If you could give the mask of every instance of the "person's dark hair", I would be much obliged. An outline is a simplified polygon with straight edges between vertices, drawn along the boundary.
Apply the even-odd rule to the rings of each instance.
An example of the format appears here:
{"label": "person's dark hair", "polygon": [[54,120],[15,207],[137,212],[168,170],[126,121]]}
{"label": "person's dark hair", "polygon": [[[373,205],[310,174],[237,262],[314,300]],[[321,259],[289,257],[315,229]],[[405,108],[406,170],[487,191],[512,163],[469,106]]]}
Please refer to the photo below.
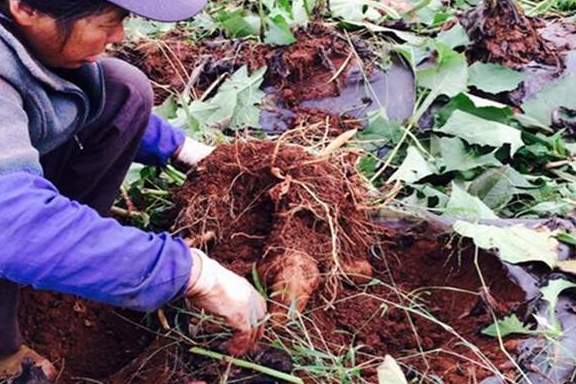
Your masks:
{"label": "person's dark hair", "polygon": [[19,0],[37,11],[55,19],[62,32],[62,43],[64,44],[70,36],[76,22],[85,17],[101,14],[109,10],[112,5],[104,0]]}

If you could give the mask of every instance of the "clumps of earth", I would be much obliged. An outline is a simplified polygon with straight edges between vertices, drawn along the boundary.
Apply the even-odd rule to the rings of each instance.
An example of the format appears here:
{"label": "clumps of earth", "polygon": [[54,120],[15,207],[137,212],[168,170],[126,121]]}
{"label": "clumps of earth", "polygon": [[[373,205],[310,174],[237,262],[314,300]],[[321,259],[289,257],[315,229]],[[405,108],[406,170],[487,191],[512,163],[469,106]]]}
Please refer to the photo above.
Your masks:
{"label": "clumps of earth", "polygon": [[[311,155],[303,147],[281,142],[239,140],[233,144],[221,146],[192,173],[183,187],[173,193],[181,211],[175,226],[191,245],[205,248],[210,255],[241,275],[264,284],[270,296],[270,307],[276,327],[285,323],[293,309],[305,314],[313,333],[315,347],[342,355],[353,345],[363,345],[357,363],[367,363],[362,376],[370,382],[376,379],[376,369],[368,364],[370,356],[411,351],[409,378],[428,370],[452,384],[460,383],[471,375],[481,379],[491,375],[490,369],[508,371],[512,368],[495,340],[481,335],[480,331],[491,322],[492,313],[503,315],[521,307],[525,293],[508,278],[506,270],[494,255],[484,255],[476,268],[472,249],[463,244],[452,250],[446,246],[448,235],[425,223],[378,224],[369,218],[364,203],[369,195],[353,166],[355,156],[344,151],[332,158]],[[411,306],[425,306],[432,312],[429,319],[404,309]],[[479,272],[487,279],[487,292],[482,287]],[[516,340],[510,340],[506,347],[513,350]],[[456,329],[448,332],[441,323],[448,324]],[[418,351],[435,351],[419,358]],[[468,343],[478,346],[480,350],[467,347]],[[373,277],[381,282],[370,286]],[[284,333],[281,327],[274,332]]]}
{"label": "clumps of earth", "polygon": [[314,24],[294,32],[298,42],[286,47],[273,47],[250,40],[232,39],[216,39],[195,44],[184,38],[179,31],[165,36],[161,42],[153,41],[125,48],[113,54],[136,65],[154,81],[156,100],[160,104],[169,94],[165,89],[174,89],[180,91],[190,87],[200,95],[212,85],[220,76],[233,73],[243,66],[247,66],[250,73],[267,65],[264,87],[273,86],[278,92],[283,101],[291,108],[304,100],[318,99],[338,95],[341,86],[340,82],[346,77],[346,69],[359,64],[357,57],[362,60],[365,71],[369,72],[376,58],[374,54],[363,41],[355,38],[348,39],[337,31],[319,24]]}
{"label": "clumps of earth", "polygon": [[497,63],[516,69],[521,69],[526,65],[533,62],[561,68],[563,64],[554,45],[543,38],[539,30],[545,23],[537,19],[528,18],[519,4],[512,0],[483,0],[479,5],[461,17],[460,22],[466,30],[471,41],[467,51],[469,60],[473,62],[477,61]]}
{"label": "clumps of earth", "polygon": [[369,248],[376,244],[375,226],[361,208],[366,192],[362,187],[352,161],[356,156],[340,156],[333,160],[311,155],[300,146],[268,141],[239,141],[233,144],[219,146],[212,155],[202,162],[199,171],[189,177],[188,182],[175,194],[175,199],[182,207],[175,228],[183,228],[178,232],[193,245],[208,248],[209,254],[241,275],[249,275],[255,263],[259,276],[275,297],[272,313],[285,313],[289,307],[303,312],[310,297],[321,285],[323,290],[329,286],[335,298],[339,280],[344,279],[354,282],[368,282],[372,276],[372,269],[367,260]]}

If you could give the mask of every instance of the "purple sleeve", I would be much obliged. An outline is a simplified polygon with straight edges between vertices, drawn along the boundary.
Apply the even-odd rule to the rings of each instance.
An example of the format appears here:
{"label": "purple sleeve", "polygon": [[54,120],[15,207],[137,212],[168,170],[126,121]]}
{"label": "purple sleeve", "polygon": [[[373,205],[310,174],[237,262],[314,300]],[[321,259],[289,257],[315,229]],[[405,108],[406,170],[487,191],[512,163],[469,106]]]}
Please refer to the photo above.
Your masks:
{"label": "purple sleeve", "polygon": [[140,147],[135,159],[135,161],[146,165],[165,166],[176,151],[184,142],[186,136],[184,131],[173,126],[162,118],[152,113],[149,122],[145,132],[142,138]]}
{"label": "purple sleeve", "polygon": [[50,182],[40,176],[25,172],[16,172],[0,176],[0,277],[24,285],[31,285],[36,288],[71,294],[117,306],[143,311],[151,311],[163,305],[182,292],[188,283],[192,262],[188,248],[182,240],[175,239],[165,233],[157,235],[121,225],[115,220],[102,218],[92,209],[62,196]]}

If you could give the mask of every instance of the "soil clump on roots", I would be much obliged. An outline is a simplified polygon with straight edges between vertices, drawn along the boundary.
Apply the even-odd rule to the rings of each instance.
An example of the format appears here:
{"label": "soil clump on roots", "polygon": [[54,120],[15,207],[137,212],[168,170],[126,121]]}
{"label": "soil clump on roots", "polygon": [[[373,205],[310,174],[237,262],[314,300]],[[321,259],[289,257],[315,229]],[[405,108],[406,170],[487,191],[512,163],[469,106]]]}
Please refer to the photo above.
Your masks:
{"label": "soil clump on roots", "polygon": [[307,153],[300,146],[263,141],[249,141],[219,146],[213,154],[201,164],[201,171],[191,177],[175,198],[183,207],[175,227],[184,229],[179,233],[197,247],[207,246],[197,239],[213,238],[213,246],[208,245],[211,255],[241,275],[247,275],[256,261],[262,281],[277,295],[273,312],[285,312],[294,304],[297,311],[302,311],[311,295],[320,285],[321,280],[326,280],[335,298],[338,276],[344,275],[351,280],[369,281],[372,275],[370,266],[366,259],[369,247],[375,243],[374,227],[365,213],[358,209],[362,195],[352,164],[342,157],[333,162],[317,158]]}

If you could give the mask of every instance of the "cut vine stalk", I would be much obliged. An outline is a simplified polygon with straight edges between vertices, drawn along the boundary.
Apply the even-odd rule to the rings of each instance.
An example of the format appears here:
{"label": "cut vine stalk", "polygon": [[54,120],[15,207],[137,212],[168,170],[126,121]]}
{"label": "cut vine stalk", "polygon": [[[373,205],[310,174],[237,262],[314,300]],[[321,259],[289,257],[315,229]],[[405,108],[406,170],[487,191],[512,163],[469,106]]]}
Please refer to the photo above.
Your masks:
{"label": "cut vine stalk", "polygon": [[242,368],[250,369],[263,374],[291,383],[300,384],[304,384],[304,382],[301,378],[270,368],[258,364],[235,358],[202,348],[198,347],[194,347],[189,350],[191,353],[226,362]]}

